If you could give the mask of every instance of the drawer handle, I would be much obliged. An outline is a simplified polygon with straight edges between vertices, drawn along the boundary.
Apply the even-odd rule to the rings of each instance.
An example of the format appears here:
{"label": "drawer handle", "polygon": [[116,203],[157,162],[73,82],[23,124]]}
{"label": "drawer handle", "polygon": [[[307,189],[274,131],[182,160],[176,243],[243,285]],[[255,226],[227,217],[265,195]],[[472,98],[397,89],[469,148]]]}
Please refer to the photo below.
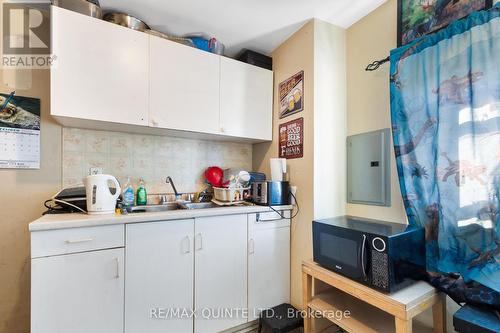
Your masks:
{"label": "drawer handle", "polygon": [[86,238],[88,239],[71,240],[66,240],[65,243],[70,244],[76,244],[80,243],[93,241],[93,239],[91,238]]}

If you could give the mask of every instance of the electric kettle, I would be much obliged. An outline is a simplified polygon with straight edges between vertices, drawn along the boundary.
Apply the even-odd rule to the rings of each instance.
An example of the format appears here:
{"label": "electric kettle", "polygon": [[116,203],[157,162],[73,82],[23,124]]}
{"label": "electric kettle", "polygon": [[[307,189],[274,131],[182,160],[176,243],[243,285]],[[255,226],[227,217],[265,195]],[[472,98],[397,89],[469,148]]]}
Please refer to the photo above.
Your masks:
{"label": "electric kettle", "polygon": [[[93,175],[87,176],[85,184],[86,186],[86,192],[87,210],[88,214],[105,214],[114,213],[117,200],[121,192],[121,189],[118,181],[114,176],[103,174]],[[114,195],[111,191],[109,184],[111,181],[115,186],[115,190]]]}

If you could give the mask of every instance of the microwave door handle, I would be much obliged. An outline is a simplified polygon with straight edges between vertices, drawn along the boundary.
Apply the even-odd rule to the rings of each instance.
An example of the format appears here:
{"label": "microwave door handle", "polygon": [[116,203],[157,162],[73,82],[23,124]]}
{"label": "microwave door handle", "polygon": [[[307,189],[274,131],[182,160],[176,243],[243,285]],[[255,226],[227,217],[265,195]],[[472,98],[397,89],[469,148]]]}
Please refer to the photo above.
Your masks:
{"label": "microwave door handle", "polygon": [[367,239],[366,235],[363,234],[363,239],[361,247],[361,263],[364,280],[365,279],[367,278],[367,275],[365,265],[365,255],[366,239]]}

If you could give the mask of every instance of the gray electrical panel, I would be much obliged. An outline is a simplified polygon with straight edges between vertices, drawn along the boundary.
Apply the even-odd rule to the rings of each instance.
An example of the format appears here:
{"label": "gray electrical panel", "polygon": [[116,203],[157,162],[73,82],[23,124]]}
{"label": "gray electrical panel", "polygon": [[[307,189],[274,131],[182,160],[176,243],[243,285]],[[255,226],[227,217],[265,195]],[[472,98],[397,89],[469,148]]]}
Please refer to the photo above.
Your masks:
{"label": "gray electrical panel", "polygon": [[347,202],[352,203],[385,206],[390,206],[390,161],[389,157],[390,151],[390,129],[383,129],[375,131],[351,136],[347,137]]}

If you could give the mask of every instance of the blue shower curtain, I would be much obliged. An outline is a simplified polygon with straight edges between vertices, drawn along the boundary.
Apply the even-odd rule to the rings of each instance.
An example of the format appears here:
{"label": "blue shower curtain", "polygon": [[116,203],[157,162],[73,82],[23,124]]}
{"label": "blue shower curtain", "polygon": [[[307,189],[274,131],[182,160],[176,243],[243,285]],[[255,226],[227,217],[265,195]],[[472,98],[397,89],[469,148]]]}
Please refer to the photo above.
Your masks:
{"label": "blue shower curtain", "polygon": [[467,18],[453,23],[445,29],[417,40],[410,44],[391,51],[391,81],[390,85],[392,129],[400,186],[409,223],[425,227],[427,255],[427,271],[439,273],[460,273],[466,282],[473,280],[500,292],[500,228],[499,224],[500,152],[500,5],[492,9],[472,14]]}

